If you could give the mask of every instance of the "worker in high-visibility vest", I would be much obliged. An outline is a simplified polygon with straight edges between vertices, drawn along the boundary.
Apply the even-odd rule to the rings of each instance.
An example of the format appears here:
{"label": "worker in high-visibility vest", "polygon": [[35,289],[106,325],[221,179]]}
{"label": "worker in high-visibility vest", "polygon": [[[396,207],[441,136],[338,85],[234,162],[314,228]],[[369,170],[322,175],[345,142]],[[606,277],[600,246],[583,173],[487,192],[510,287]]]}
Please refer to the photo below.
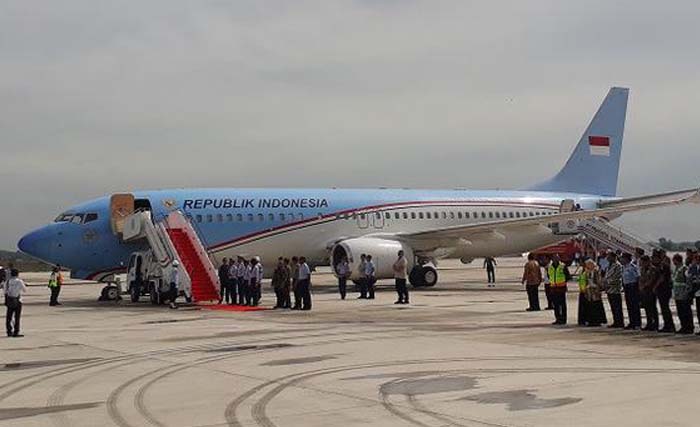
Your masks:
{"label": "worker in high-visibility vest", "polygon": [[555,321],[551,324],[556,325],[565,325],[567,322],[567,307],[566,302],[567,282],[570,276],[567,267],[562,263],[557,255],[555,255],[548,269],[548,276],[550,283],[550,291],[552,295],[552,300],[554,308]]}
{"label": "worker in high-visibility vest", "polygon": [[60,270],[60,266],[56,265],[53,269],[49,279],[48,286],[51,292],[50,301],[50,306],[58,306],[63,305],[58,302],[58,297],[60,293],[61,287],[63,283],[63,278]]}

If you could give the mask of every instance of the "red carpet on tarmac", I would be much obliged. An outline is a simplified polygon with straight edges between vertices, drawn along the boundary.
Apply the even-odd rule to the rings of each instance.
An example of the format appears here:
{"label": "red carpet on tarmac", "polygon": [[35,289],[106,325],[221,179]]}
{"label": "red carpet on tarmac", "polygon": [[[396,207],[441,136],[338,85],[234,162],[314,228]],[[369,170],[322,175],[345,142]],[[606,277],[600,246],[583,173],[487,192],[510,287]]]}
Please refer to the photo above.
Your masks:
{"label": "red carpet on tarmac", "polygon": [[272,309],[268,307],[264,307],[256,306],[258,307],[245,306],[222,304],[210,304],[208,305],[201,305],[200,307],[204,309],[224,311],[243,312],[258,311],[269,310]]}

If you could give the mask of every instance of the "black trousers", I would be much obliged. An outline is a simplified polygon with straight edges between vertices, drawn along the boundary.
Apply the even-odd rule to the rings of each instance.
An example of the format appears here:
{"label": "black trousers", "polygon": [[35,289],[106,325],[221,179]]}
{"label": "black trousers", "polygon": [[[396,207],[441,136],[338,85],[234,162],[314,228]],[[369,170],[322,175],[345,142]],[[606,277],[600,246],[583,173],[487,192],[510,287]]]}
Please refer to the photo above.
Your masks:
{"label": "black trousers", "polygon": [[341,299],[345,299],[346,297],[347,282],[347,278],[345,277],[339,277],[338,280],[338,285],[339,293],[341,297]]}
{"label": "black trousers", "polygon": [[228,283],[228,279],[223,277],[219,276],[220,288],[220,302],[223,302],[225,298],[227,291]]}
{"label": "black trousers", "polygon": [[398,297],[398,302],[407,303],[409,302],[409,294],[407,286],[407,280],[404,278],[395,278],[395,287]]}
{"label": "black trousers", "polygon": [[302,305],[302,296],[300,286],[300,282],[298,281],[293,285],[294,303],[293,309],[301,309]]}
{"label": "black trousers", "polygon": [[247,287],[246,305],[254,306],[258,306],[261,296],[261,291],[259,282],[258,284],[256,278],[251,278],[249,283]]}
{"label": "black trousers", "polygon": [[553,308],[556,321],[561,324],[567,324],[567,305],[566,292],[557,291],[553,291],[552,296]]}
{"label": "black trousers", "polygon": [[673,316],[670,307],[670,303],[671,297],[670,292],[662,292],[656,295],[657,297],[662,317],[664,322],[663,327],[664,330],[675,330],[675,324]]}
{"label": "black trousers", "polygon": [[311,294],[310,289],[310,279],[305,279],[299,281],[297,286],[299,290],[299,292],[301,299],[301,310],[311,310],[312,306]]}
{"label": "black trousers", "polygon": [[640,298],[638,283],[624,284],[625,300],[629,321],[629,326],[638,328],[641,327],[641,321]]}
{"label": "black trousers", "polygon": [[613,318],[613,322],[611,326],[616,327],[624,327],[624,318],[622,300],[622,294],[612,294],[608,294],[608,300],[611,310]]}
{"label": "black trousers", "polygon": [[50,287],[51,294],[50,299],[50,306],[54,306],[58,304],[58,298],[60,293],[61,287],[60,285],[56,285],[58,286],[54,286]]}
{"label": "black trousers", "polygon": [[228,295],[230,299],[230,304],[237,304],[237,295],[238,291],[237,280],[236,278],[230,278],[229,280],[228,287],[227,292],[228,290]]}
{"label": "black trousers", "polygon": [[698,323],[700,324],[700,297],[696,297],[695,301],[696,305],[696,315],[698,319]]}
{"label": "black trousers", "polygon": [[14,335],[18,335],[20,332],[20,322],[22,307],[21,301],[17,298],[6,296],[5,299],[5,303],[7,308],[6,315],[6,330],[8,336]]}
{"label": "black trousers", "polygon": [[487,277],[488,283],[495,283],[495,269],[491,268],[487,268]]}
{"label": "black trousers", "polygon": [[646,325],[644,329],[653,330],[658,329],[659,323],[659,316],[656,303],[656,296],[651,292],[646,292],[641,295],[642,305],[644,309],[646,318]]}
{"label": "black trousers", "polygon": [[675,300],[677,314],[681,325],[680,331],[690,333],[694,332],[694,323],[692,309],[692,299],[685,300]]}
{"label": "black trousers", "polygon": [[547,309],[553,309],[553,303],[552,298],[551,285],[549,284],[545,284],[544,287],[545,294],[547,301]]}
{"label": "black trousers", "polygon": [[374,299],[375,297],[375,290],[376,278],[372,277],[367,279],[367,298],[370,299]]}
{"label": "black trousers", "polygon": [[368,279],[365,277],[363,277],[358,280],[358,284],[360,296],[358,297],[363,298],[367,298],[367,287]]}
{"label": "black trousers", "polygon": [[286,286],[282,288],[282,307],[285,308],[291,308],[291,302],[290,287]]}
{"label": "black trousers", "polygon": [[245,303],[246,285],[244,280],[242,276],[236,278],[235,286],[237,291],[238,299],[238,304],[240,305],[244,305]]}
{"label": "black trousers", "polygon": [[590,319],[589,312],[589,302],[584,293],[579,292],[578,303],[578,310],[577,325],[583,326],[587,325]]}
{"label": "black trousers", "polygon": [[526,285],[526,290],[528,298],[529,308],[534,311],[539,311],[540,309],[539,293],[538,292],[539,285]]}

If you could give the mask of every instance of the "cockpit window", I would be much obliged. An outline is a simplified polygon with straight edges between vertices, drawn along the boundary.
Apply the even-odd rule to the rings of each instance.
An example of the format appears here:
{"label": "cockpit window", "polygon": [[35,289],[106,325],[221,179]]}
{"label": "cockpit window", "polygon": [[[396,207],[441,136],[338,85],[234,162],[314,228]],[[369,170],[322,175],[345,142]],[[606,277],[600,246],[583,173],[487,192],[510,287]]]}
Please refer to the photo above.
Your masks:
{"label": "cockpit window", "polygon": [[53,221],[56,222],[70,222],[74,214],[70,213],[62,213]]}
{"label": "cockpit window", "polygon": [[85,215],[84,222],[84,223],[88,223],[94,221],[95,221],[98,219],[98,215],[95,213],[88,213]]}
{"label": "cockpit window", "polygon": [[74,215],[73,216],[70,221],[72,223],[77,224],[81,224],[83,220],[84,214],[79,213]]}

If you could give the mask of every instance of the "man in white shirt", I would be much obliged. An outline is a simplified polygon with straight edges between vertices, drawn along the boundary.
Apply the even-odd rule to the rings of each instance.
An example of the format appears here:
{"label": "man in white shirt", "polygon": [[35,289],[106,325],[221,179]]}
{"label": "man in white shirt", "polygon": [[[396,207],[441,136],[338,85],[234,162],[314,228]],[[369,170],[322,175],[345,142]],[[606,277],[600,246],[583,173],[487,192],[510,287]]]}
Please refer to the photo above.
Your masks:
{"label": "man in white shirt", "polygon": [[367,299],[374,299],[375,297],[376,270],[376,268],[371,255],[367,255],[366,258],[365,271],[367,292],[368,294]]}
{"label": "man in white shirt", "polygon": [[350,269],[348,260],[346,256],[343,256],[339,263],[336,266],[335,271],[338,278],[338,285],[340,296],[343,301],[346,297],[346,292],[347,280],[350,275]]}
{"label": "man in white shirt", "polygon": [[178,308],[176,304],[176,300],[179,294],[180,284],[180,279],[179,260],[172,260],[172,267],[169,275],[170,293],[170,303],[169,305],[172,310]]}
{"label": "man in white shirt", "polygon": [[20,279],[18,270],[12,269],[10,272],[10,278],[1,284],[5,297],[5,305],[7,306],[6,319],[6,329],[8,337],[23,337],[20,333],[20,321],[22,308],[21,295],[27,292],[26,284]]}
{"label": "man in white shirt", "polygon": [[229,285],[229,292],[231,299],[230,305],[238,305],[238,277],[239,259],[235,259],[232,257],[230,261],[228,273]]}
{"label": "man in white shirt", "polygon": [[367,263],[365,254],[361,254],[360,258],[360,262],[358,268],[358,282],[360,294],[357,299],[367,299],[367,286],[366,267],[366,263]]}
{"label": "man in white shirt", "polygon": [[393,270],[394,274],[396,291],[398,295],[398,299],[395,304],[409,304],[409,295],[407,287],[407,270],[408,262],[403,250],[398,251],[398,259],[393,265]]}
{"label": "man in white shirt", "polygon": [[258,306],[261,296],[263,273],[262,265],[260,261],[260,258],[256,256],[251,261],[251,269],[250,286],[252,294],[252,306]]}
{"label": "man in white shirt", "polygon": [[310,268],[306,262],[306,257],[300,257],[299,259],[298,282],[297,286],[298,286],[301,299],[301,310],[311,310],[312,304],[310,289],[311,284],[310,281],[310,275],[311,273]]}

